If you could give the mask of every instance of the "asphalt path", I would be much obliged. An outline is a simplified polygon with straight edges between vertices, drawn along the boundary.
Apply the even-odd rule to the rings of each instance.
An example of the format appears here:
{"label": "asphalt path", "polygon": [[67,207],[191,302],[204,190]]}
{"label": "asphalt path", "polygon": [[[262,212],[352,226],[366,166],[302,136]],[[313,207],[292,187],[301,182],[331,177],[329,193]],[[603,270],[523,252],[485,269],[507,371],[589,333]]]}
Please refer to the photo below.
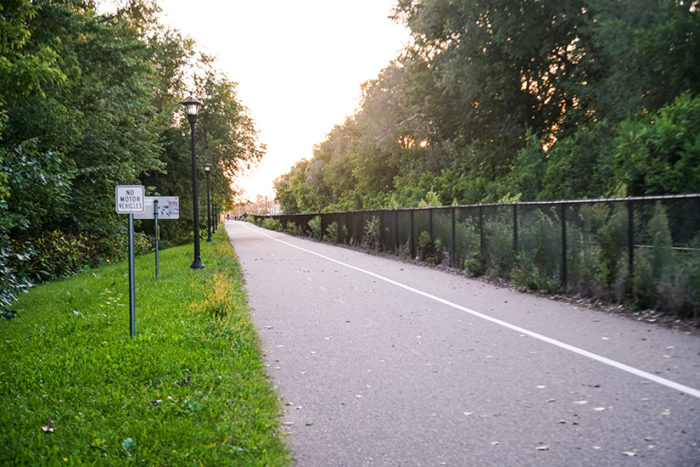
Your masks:
{"label": "asphalt path", "polygon": [[528,295],[442,271],[258,228],[248,223],[228,222],[225,226],[242,266],[254,323],[258,329],[268,370],[284,410],[283,426],[298,466],[568,465],[599,465],[700,466],[700,337],[558,301]]}

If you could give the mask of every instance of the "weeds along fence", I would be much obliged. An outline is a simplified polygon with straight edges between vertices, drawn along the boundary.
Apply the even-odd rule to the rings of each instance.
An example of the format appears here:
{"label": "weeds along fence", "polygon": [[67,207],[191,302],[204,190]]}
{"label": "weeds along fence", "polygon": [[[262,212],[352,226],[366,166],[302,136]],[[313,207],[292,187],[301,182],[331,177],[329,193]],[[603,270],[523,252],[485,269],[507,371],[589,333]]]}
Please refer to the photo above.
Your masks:
{"label": "weeds along fence", "polygon": [[654,309],[686,317],[698,318],[700,311],[700,194],[667,196],[498,204],[289,215],[253,216],[254,223],[264,227],[339,244],[359,246],[386,253],[466,270],[473,277],[486,275],[511,281],[519,286],[551,293],[563,292],[598,298],[607,302],[626,302],[642,309]]}

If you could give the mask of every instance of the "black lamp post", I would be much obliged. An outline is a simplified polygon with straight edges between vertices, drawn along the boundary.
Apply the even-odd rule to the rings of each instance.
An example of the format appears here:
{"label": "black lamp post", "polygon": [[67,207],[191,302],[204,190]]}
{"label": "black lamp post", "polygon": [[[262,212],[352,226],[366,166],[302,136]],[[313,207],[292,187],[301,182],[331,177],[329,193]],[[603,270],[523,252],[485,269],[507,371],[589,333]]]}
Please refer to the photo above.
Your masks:
{"label": "black lamp post", "polygon": [[207,242],[212,242],[212,236],[211,238],[212,230],[211,214],[210,191],[210,175],[212,164],[208,162],[204,164],[204,169],[206,174],[207,192],[207,231],[208,233]]}
{"label": "black lamp post", "polygon": [[186,100],[180,103],[185,107],[188,120],[191,127],[191,142],[192,164],[193,203],[194,239],[194,259],[191,268],[195,269],[204,268],[200,255],[199,222],[198,191],[196,155],[195,146],[195,126],[198,110],[201,102],[190,96]]}

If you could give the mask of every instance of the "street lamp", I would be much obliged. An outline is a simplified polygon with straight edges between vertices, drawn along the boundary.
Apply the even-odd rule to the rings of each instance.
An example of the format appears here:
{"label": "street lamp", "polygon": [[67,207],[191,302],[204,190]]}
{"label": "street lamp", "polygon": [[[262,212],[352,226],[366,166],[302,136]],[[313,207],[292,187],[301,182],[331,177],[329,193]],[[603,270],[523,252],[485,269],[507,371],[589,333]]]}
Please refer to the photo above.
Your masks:
{"label": "street lamp", "polygon": [[209,183],[212,164],[208,162],[204,164],[204,169],[206,174],[207,192],[207,229],[208,235],[207,242],[212,242],[212,236],[211,238],[212,230],[211,214],[210,191],[210,183]]}
{"label": "street lamp", "polygon": [[200,256],[199,221],[198,192],[196,155],[195,146],[195,125],[199,108],[201,102],[191,96],[181,103],[185,108],[186,114],[191,127],[191,142],[192,164],[193,203],[194,239],[194,260],[190,267],[194,269],[205,268]]}

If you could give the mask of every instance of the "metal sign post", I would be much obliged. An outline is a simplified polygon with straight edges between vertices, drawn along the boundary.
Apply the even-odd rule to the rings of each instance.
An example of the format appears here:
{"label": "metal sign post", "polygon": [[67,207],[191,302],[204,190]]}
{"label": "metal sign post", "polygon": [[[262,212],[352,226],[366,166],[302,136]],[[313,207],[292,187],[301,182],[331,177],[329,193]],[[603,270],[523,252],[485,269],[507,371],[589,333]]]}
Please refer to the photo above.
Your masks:
{"label": "metal sign post", "polygon": [[156,278],[159,278],[159,238],[158,215],[158,201],[157,198],[154,202],[154,208],[155,234],[155,260],[156,274]]}
{"label": "metal sign post", "polygon": [[130,317],[130,336],[132,339],[135,335],[135,283],[134,260],[134,219],[133,214],[128,214],[128,236],[129,272],[129,295]]}
{"label": "metal sign post", "polygon": [[134,245],[134,213],[140,213],[144,211],[145,199],[145,190],[143,186],[139,185],[120,185],[115,188],[115,208],[117,213],[122,214],[128,214],[129,218],[128,220],[129,266],[129,294],[130,316],[130,338],[135,337],[135,300]]}
{"label": "metal sign post", "polygon": [[145,210],[141,213],[135,214],[135,219],[154,219],[155,227],[155,258],[156,278],[159,278],[159,231],[158,220],[175,220],[179,219],[179,197],[175,196],[145,196]]}

